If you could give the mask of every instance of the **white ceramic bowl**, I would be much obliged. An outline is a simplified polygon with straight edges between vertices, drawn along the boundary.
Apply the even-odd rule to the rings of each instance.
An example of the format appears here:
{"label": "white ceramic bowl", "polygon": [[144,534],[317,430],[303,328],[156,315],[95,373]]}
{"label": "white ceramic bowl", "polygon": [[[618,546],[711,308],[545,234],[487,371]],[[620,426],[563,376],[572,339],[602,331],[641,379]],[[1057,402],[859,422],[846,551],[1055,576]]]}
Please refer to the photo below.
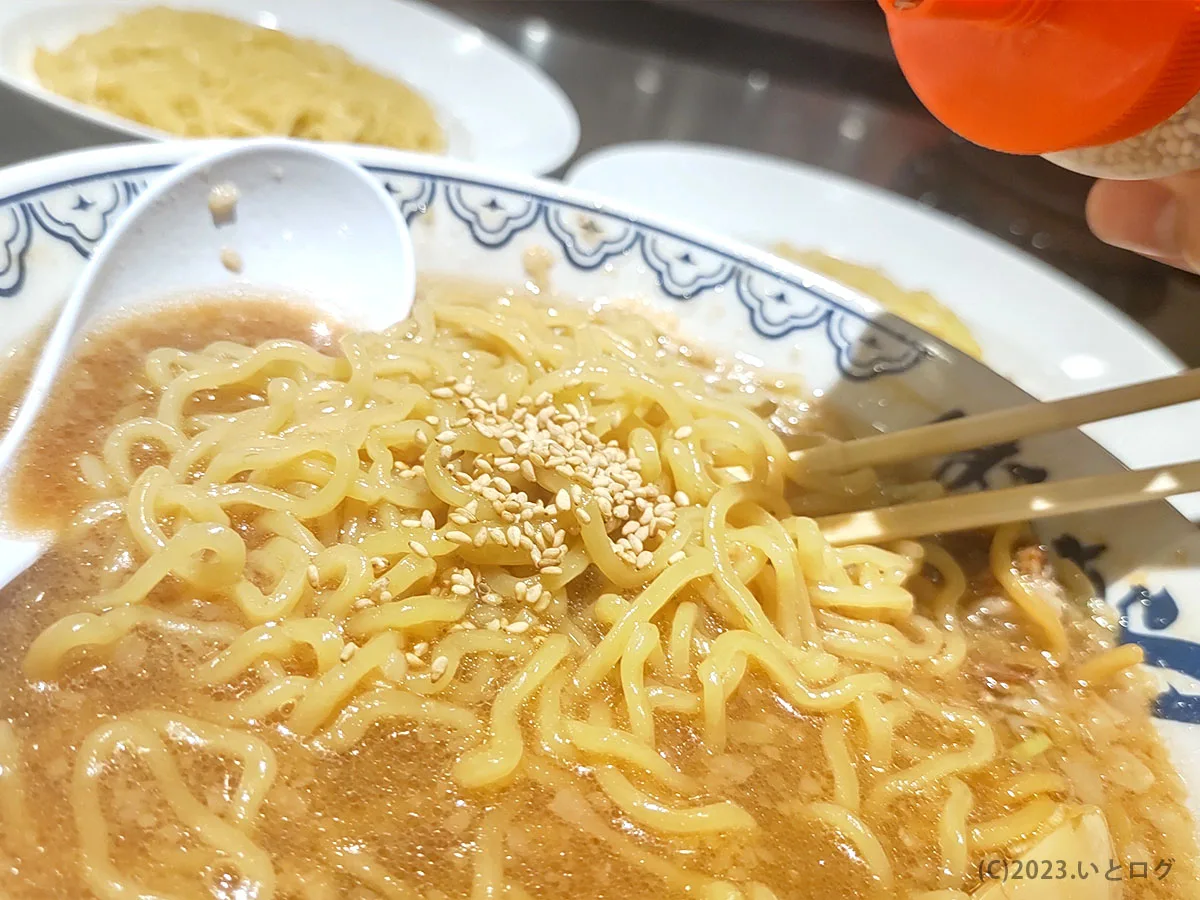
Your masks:
{"label": "white ceramic bowl", "polygon": [[[171,7],[212,12],[340,47],[360,62],[412,85],[431,103],[448,137],[447,156],[533,174],[554,171],[573,154],[579,138],[579,119],[567,96],[541,70],[465,21],[413,0],[302,0],[168,0]],[[121,13],[162,4],[162,0],[6,0],[0,6],[0,83],[38,102],[46,112],[107,129],[121,139],[137,137],[155,140],[172,139],[172,135],[67,99],[41,86],[32,68],[36,48],[60,49],[80,34],[98,30],[114,22]]]}
{"label": "white ceramic bowl", "polygon": [[[411,222],[419,271],[463,274],[493,282],[524,282],[523,254],[532,247],[547,248],[554,258],[551,278],[558,290],[587,299],[636,296],[678,316],[683,330],[722,350],[801,374],[811,390],[867,427],[898,429],[930,421],[954,410],[973,412],[1025,402],[1030,398],[1001,377],[832,282],[748,247],[681,225],[645,217],[591,195],[550,182],[496,173],[447,160],[361,148],[344,148],[380,179]],[[1110,514],[1071,517],[1042,522],[1041,535],[1083,566],[1125,617],[1124,637],[1141,644],[1162,675],[1160,725],[1194,798],[1200,797],[1200,606],[1188,599],[1200,596],[1200,533],[1167,504],[1157,503]],[[202,149],[203,142],[124,145],[47,158],[0,172],[0,298],[8,340],[17,340],[53,312],[80,273],[89,253],[140,190],[170,167]],[[945,481],[963,488],[1117,471],[1120,464],[1085,436],[1072,431],[949,458],[941,467]]]}

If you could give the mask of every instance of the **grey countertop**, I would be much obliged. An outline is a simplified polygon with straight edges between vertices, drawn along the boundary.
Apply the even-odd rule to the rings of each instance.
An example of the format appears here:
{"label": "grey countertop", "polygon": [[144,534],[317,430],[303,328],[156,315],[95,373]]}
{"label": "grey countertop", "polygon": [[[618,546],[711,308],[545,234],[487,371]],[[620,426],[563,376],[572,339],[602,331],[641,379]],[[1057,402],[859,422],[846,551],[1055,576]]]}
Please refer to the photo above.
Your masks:
{"label": "grey countertop", "polygon": [[[1081,212],[1089,181],[1036,158],[1004,157],[957,140],[918,105],[891,57],[881,15],[874,0],[725,0],[518,0],[440,0],[439,5],[470,21],[530,58],[562,86],[579,111],[582,127],[578,156],[606,145],[637,140],[664,139],[725,144],[791,158],[851,176],[922,201],[999,236],[1083,282],[1147,328],[1190,365],[1200,365],[1200,279],[1102,245],[1088,234]],[[45,115],[32,103],[8,92],[0,93],[0,164],[115,139],[109,131]],[[862,137],[852,141],[841,139],[847,128]]]}

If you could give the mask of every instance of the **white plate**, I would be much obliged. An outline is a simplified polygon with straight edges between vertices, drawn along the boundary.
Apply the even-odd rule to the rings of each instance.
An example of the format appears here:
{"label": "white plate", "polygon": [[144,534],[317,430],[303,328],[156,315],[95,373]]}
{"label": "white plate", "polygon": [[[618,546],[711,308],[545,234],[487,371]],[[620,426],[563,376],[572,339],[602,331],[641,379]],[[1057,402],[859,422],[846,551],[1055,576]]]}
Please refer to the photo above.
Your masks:
{"label": "white plate", "polygon": [[[985,362],[1038,399],[1049,400],[1180,372],[1182,363],[1151,336],[1095,294],[1050,267],[971,226],[896,194],[812,167],[747,152],[700,145],[664,142],[628,144],[597,151],[576,163],[565,178],[568,183],[764,247],[782,241],[879,268],[905,289],[929,291],[963,320],[983,349]],[[1085,427],[1085,431],[1132,468],[1195,459],[1200,402]],[[1190,518],[1200,518],[1200,498],[1186,497],[1174,502]]]}
{"label": "white plate", "polygon": [[[210,11],[341,47],[358,61],[407,82],[430,101],[448,137],[448,156],[527,173],[548,173],[565,162],[575,150],[579,134],[578,116],[566,95],[542,71],[466,22],[414,0],[171,0],[172,7]],[[0,81],[60,111],[110,128],[125,135],[161,140],[174,136],[60,97],[40,86],[31,66],[34,53],[39,46],[58,49],[80,34],[110,25],[120,13],[146,6],[162,5],[160,0],[6,0],[0,6]]]}

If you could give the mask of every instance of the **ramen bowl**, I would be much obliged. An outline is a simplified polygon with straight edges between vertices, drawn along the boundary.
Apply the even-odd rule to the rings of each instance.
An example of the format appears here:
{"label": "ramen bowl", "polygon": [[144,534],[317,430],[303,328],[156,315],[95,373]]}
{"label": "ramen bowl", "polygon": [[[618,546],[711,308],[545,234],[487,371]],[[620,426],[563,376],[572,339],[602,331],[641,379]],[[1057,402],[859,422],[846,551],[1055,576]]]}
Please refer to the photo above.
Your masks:
{"label": "ramen bowl", "polygon": [[[409,221],[421,275],[461,275],[496,284],[526,284],[536,269],[558,294],[591,303],[634,299],[677,324],[678,330],[744,362],[796,374],[813,398],[862,432],[903,429],[939,419],[1030,402],[1028,396],[993,372],[825,277],[719,236],[660,219],[555,183],[493,172],[451,161],[365,148],[339,148],[377,177]],[[1120,615],[1120,639],[1141,645],[1161,687],[1155,719],[1193,799],[1200,797],[1200,607],[1187,599],[1200,592],[1200,545],[1194,527],[1164,502],[1109,513],[1046,519],[1037,526],[1041,539],[1078,566]],[[0,298],[8,325],[3,339],[15,345],[37,333],[79,277],[89,256],[141,191],[185,159],[221,143],[167,143],[103,148],[48,158],[0,172]],[[1079,432],[1071,431],[953,455],[933,462],[935,474],[950,491],[988,489],[1118,471],[1121,465]]]}

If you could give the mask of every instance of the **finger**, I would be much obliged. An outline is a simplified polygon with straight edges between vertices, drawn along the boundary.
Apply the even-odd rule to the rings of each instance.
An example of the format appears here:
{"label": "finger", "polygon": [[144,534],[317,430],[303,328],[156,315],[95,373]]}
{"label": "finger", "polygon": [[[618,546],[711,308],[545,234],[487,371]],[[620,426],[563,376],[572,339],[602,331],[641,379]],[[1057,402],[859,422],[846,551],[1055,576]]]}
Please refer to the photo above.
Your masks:
{"label": "finger", "polygon": [[1100,180],[1091,188],[1086,207],[1087,221],[1094,234],[1106,243],[1150,257],[1172,259],[1185,257],[1180,241],[1180,192],[1159,181],[1112,181]]}
{"label": "finger", "polygon": [[1161,184],[1175,196],[1175,247],[1186,262],[1185,268],[1195,272],[1200,272],[1200,172],[1188,172],[1162,179]]}

